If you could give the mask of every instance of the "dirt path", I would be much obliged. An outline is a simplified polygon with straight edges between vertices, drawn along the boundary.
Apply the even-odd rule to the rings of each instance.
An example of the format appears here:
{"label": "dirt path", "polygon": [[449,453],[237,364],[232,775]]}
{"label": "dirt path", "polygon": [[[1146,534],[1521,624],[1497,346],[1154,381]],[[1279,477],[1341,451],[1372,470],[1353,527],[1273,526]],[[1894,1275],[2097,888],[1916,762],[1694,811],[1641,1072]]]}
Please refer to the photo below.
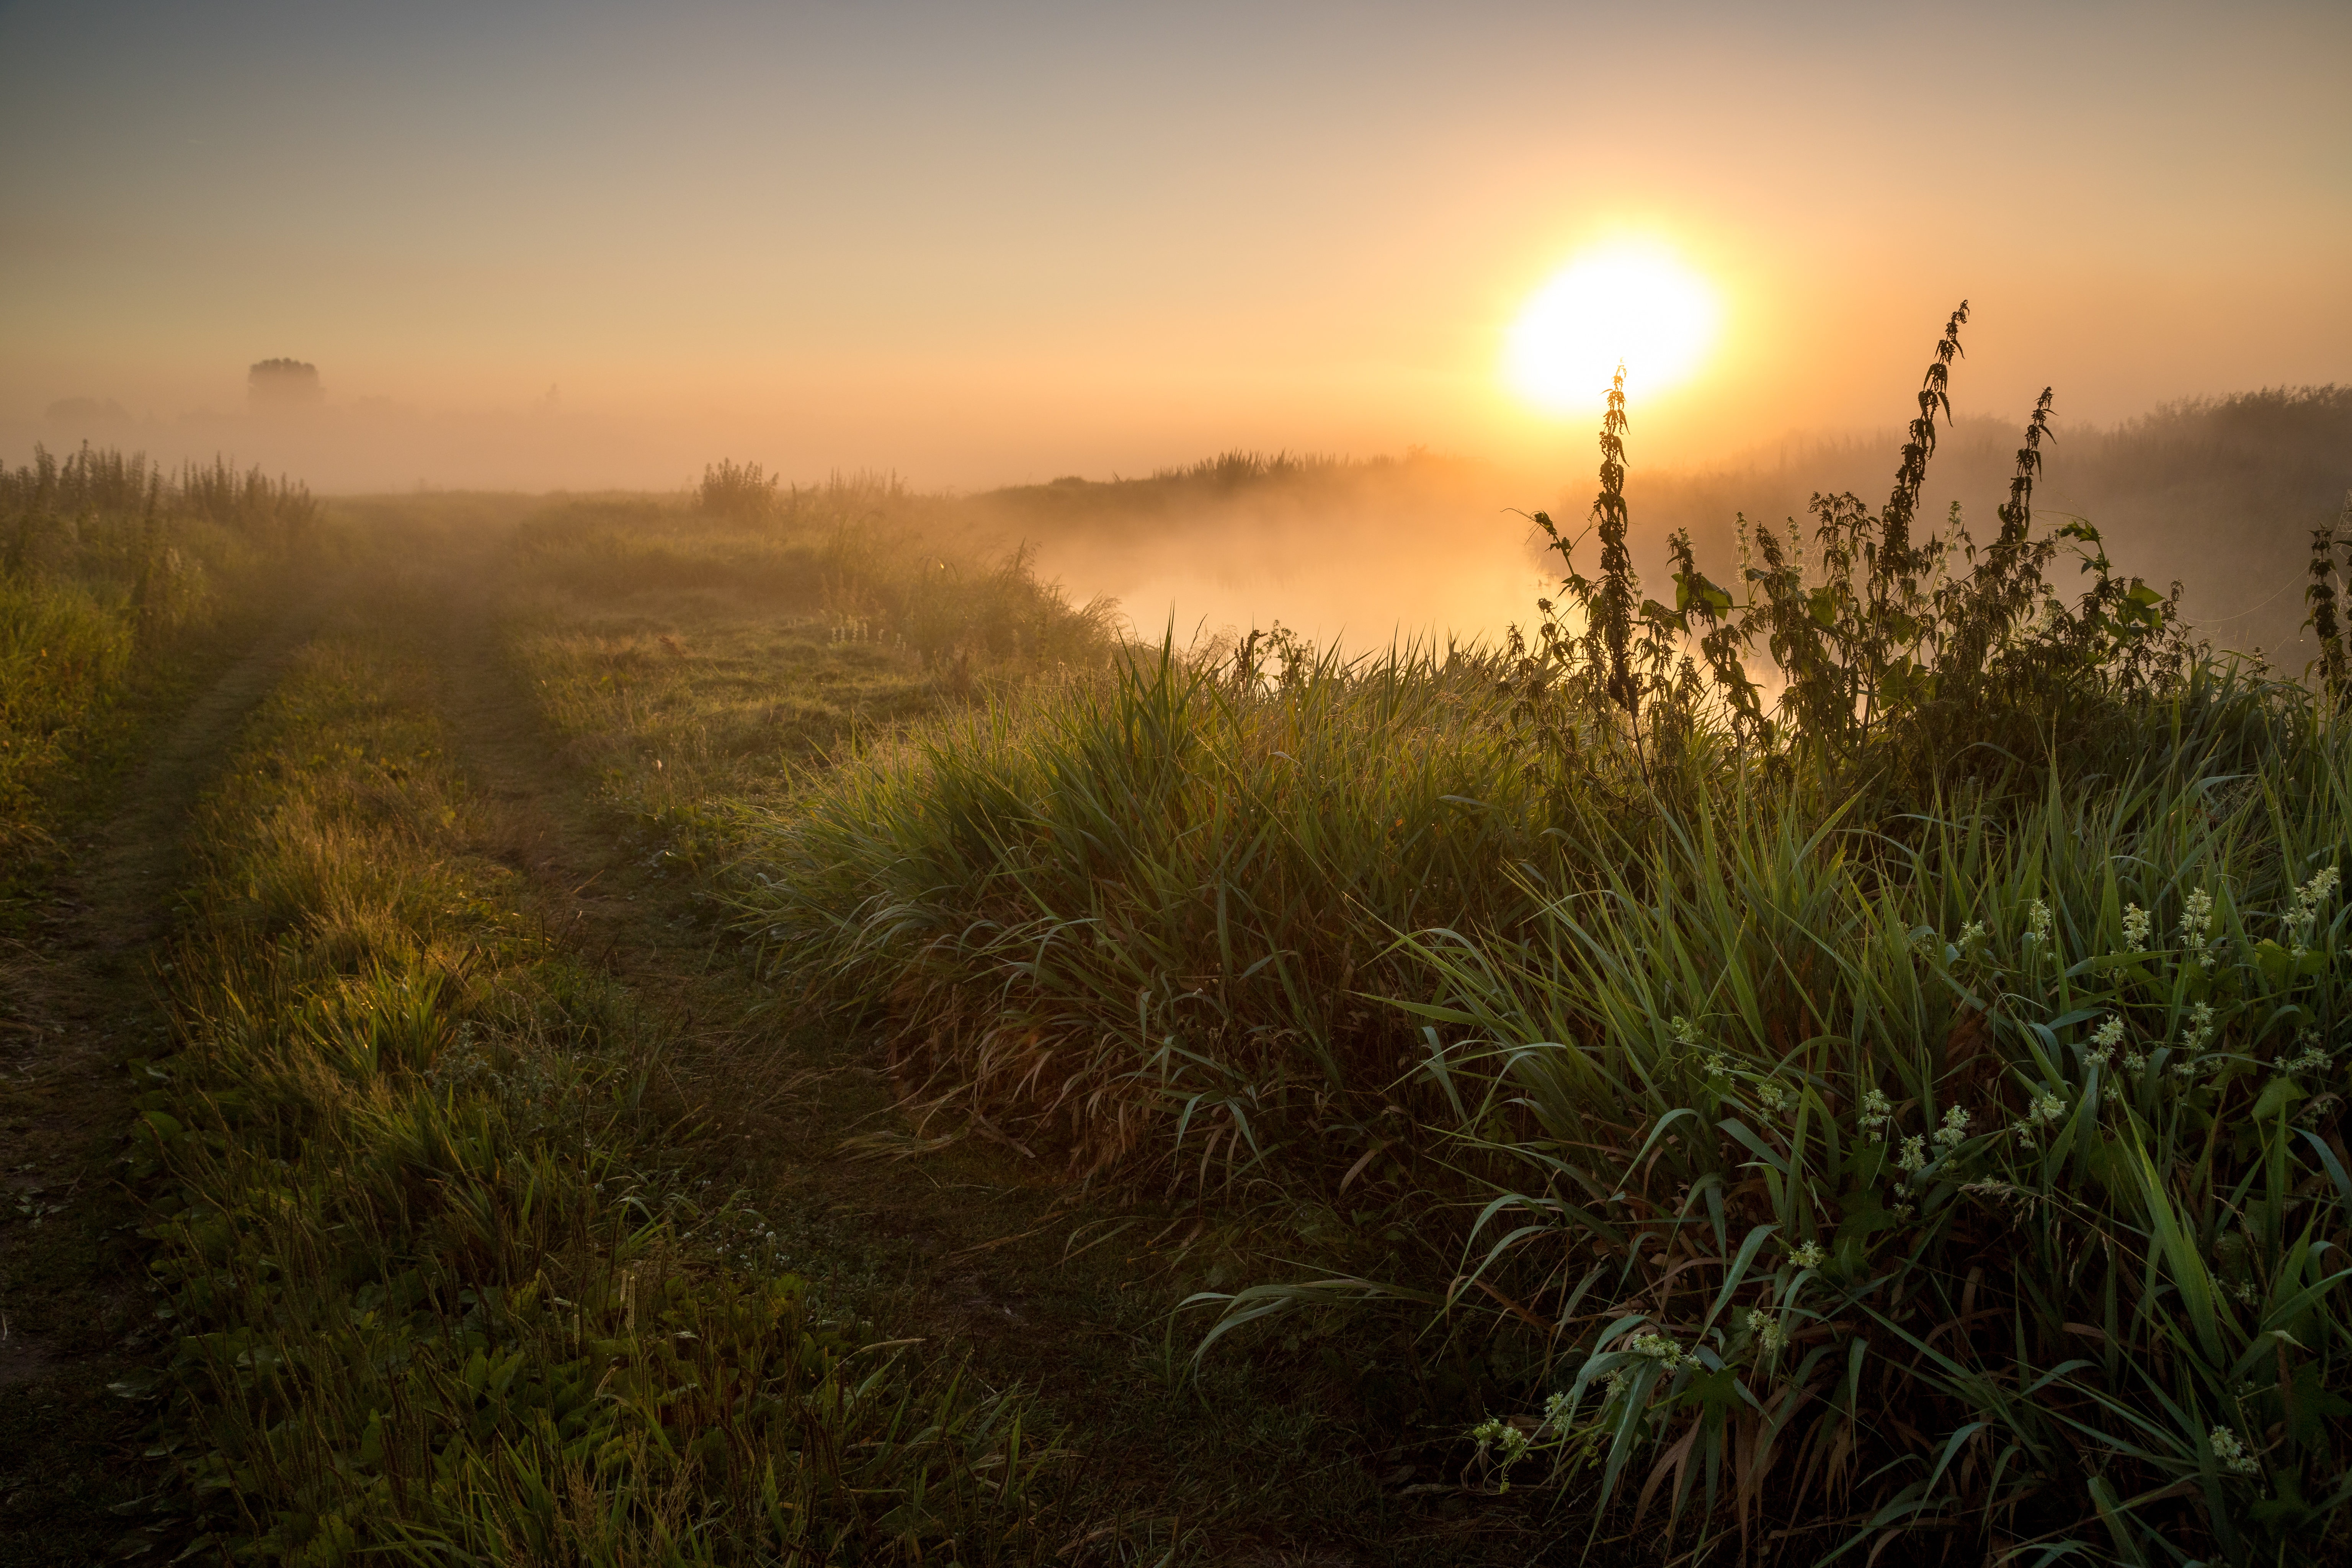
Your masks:
{"label": "dirt path", "polygon": [[270,690],[319,622],[323,598],[302,598],[242,657],[204,688],[152,750],[109,819],[76,833],[74,865],[26,940],[0,951],[0,1163],[6,1200],[0,1211],[0,1563],[88,1563],[107,1557],[141,1522],[135,1501],[147,1476],[134,1457],[142,1411],[107,1394],[106,1385],[154,1357],[160,1339],[142,1285],[137,1207],[115,1179],[114,1157],[133,1110],[129,1061],[169,1048],[157,973],[184,871],[184,824],[256,704]]}
{"label": "dirt path", "polygon": [[[919,1303],[929,1331],[989,1340],[1030,1334],[1037,1304],[1015,1279],[1022,1271],[989,1267],[1010,1238],[1059,1247],[1060,1233],[1045,1239],[1066,1193],[1045,1168],[983,1146],[959,1148],[910,1165],[849,1156],[840,1147],[851,1132],[898,1126],[894,1097],[863,1049],[812,1048],[775,994],[745,972],[734,938],[716,930],[693,879],[666,875],[661,857],[599,811],[593,782],[568,761],[504,652],[484,570],[467,563],[454,573],[443,601],[450,621],[440,641],[443,706],[462,766],[490,804],[497,838],[489,851],[531,879],[537,914],[550,933],[627,984],[678,1029],[673,1087],[719,1146],[704,1150],[709,1168],[794,1210],[834,1260],[855,1252],[859,1271],[891,1275],[898,1293]],[[1080,1334],[1097,1331],[1075,1321],[1055,1331]]]}
{"label": "dirt path", "polygon": [[[860,1134],[913,1142],[872,1049],[748,970],[739,942],[715,923],[699,873],[667,873],[661,845],[602,805],[594,779],[550,729],[503,644],[488,560],[459,557],[438,595],[441,707],[458,761],[491,809],[491,854],[527,875],[534,913],[552,936],[611,973],[676,1029],[669,1089],[693,1134],[694,1161],[717,1192],[739,1189],[765,1215],[795,1271],[815,1279],[827,1299],[927,1342],[924,1356],[1034,1394],[1036,1423],[1076,1451],[1068,1519],[1098,1547],[1084,1560],[1159,1562],[1181,1541],[1182,1560],[1347,1566],[1423,1557],[1402,1538],[1480,1529],[1478,1519],[1438,1520],[1397,1509],[1399,1489],[1425,1477],[1399,1458],[1333,1448],[1324,1396],[1269,1383],[1261,1369],[1225,1360],[1196,1384],[1186,1355],[1196,1324],[1170,1329],[1169,1309],[1185,1293],[1181,1241],[1215,1218],[1064,1184],[1045,1163],[973,1139],[898,1158],[859,1157],[844,1147]],[[1448,1550],[1427,1554],[1455,1563],[1475,1557]]]}

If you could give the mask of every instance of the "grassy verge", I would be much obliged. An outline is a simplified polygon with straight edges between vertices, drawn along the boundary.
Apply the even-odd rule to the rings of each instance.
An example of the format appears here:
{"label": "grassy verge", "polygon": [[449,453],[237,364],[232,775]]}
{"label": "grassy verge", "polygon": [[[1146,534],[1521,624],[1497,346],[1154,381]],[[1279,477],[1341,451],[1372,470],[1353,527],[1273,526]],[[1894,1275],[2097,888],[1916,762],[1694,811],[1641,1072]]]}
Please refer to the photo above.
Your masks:
{"label": "grassy verge", "polygon": [[[743,1173],[794,1256],[836,1278],[875,1317],[967,1345],[992,1380],[1028,1387],[1077,1456],[1053,1486],[1073,1562],[1342,1560],[1448,1563],[1527,1561],[1545,1539],[1519,1499],[1474,1495],[1440,1479],[1459,1473],[1458,1431],[1528,1374],[1523,1350],[1422,1341],[1408,1322],[1389,1323],[1378,1357],[1357,1356],[1355,1331],[1299,1321],[1271,1338],[1257,1359],[1192,1369],[1168,1315],[1190,1293],[1262,1277],[1274,1259],[1318,1258],[1361,1271],[1385,1267],[1403,1245],[1377,1206],[1304,1199],[1243,1214],[1196,1191],[1148,1199],[1128,1185],[1082,1191],[1002,1142],[919,1134],[909,1125],[871,1046],[740,962],[705,962],[716,931],[695,941],[698,1016],[757,1018],[735,1041],[706,1030],[679,1058],[681,1078],[745,1133]],[[591,572],[570,559],[628,521],[600,509],[589,527],[560,510],[509,560],[504,637],[530,693],[573,766],[593,782],[599,838],[614,845],[605,893],[626,889],[644,929],[710,928],[747,825],[827,790],[835,770],[866,742],[887,748],[931,723],[986,726],[1003,702],[1074,700],[1109,689],[1108,658],[976,658],[967,689],[882,628],[832,625],[810,608],[818,584],[781,571],[773,581],[712,564],[775,547],[756,523],[647,504],[634,515],[658,541],[665,571]],[[1268,724],[1253,730],[1262,761],[1286,744]],[[1464,665],[1445,700],[1476,701]],[[1385,832],[1367,840],[1373,857],[1394,848]],[[611,547],[634,563],[652,549]]]}
{"label": "grassy verge", "polygon": [[[1601,1534],[1664,1517],[1666,1546],[1818,1561],[1954,1541],[2000,1562],[2318,1563],[2341,1552],[2352,1510],[2352,1328],[2339,874],[2352,844],[2339,645],[2319,691],[2216,664],[2189,646],[2171,600],[2116,573],[2088,523],[2035,533],[2030,504],[2051,398],[2035,409],[1992,542],[1912,526],[1965,306],[1945,328],[1887,507],[1819,497],[1813,536],[1755,530],[1736,593],[1709,582],[1678,539],[1675,606],[1645,598],[1628,553],[1621,397],[1603,423],[1596,579],[1546,517],[1567,575],[1505,659],[1191,671],[1166,658],[864,748],[798,798],[747,822],[738,921],[782,987],[819,987],[887,1024],[910,1098],[986,1136],[1057,1136],[1081,1170],[1184,1171],[1255,1199],[1349,1210],[1404,1242],[1373,1269],[1321,1267],[1199,1300],[1243,1345],[1306,1314],[1379,1363],[1399,1314],[1529,1370],[1517,1402],[1459,1439],[1473,1489],[1540,1480]],[[2312,602],[2325,610],[2338,546],[2321,536]],[[2047,574],[2070,548],[2082,569],[2078,597]]]}
{"label": "grassy verge", "polygon": [[[217,1554],[326,1563],[367,1557],[445,1562],[1020,1561],[1039,1550],[1026,1494],[1039,1461],[1017,1407],[816,1309],[801,1279],[777,1267],[760,1216],[697,1185],[658,1085],[665,1031],[617,984],[562,952],[522,914],[517,874],[479,854],[485,818],[448,757],[425,661],[381,626],[352,626],[310,647],[265,708],[200,825],[200,876],[174,983],[181,1049],[148,1068],[137,1144],[154,1201],[155,1271],[180,1347],[160,1384],[166,1447],[197,1499],[196,1527]],[[414,627],[430,614],[384,600]]]}
{"label": "grassy verge", "polygon": [[316,546],[317,506],[303,488],[216,466],[169,475],[136,458],[86,447],[60,461],[42,450],[32,466],[0,470],[0,902],[18,915],[26,892],[55,878],[55,832],[129,756],[129,748],[215,652],[261,617],[260,603],[292,555]]}
{"label": "grassy verge", "polygon": [[923,713],[1061,668],[1097,664],[1110,645],[1101,607],[1071,605],[1016,558],[990,564],[924,533],[920,510],[892,487],[844,482],[780,500],[761,488],[720,511],[646,499],[553,502],[520,523],[504,578],[507,636],[519,662],[541,692],[542,710],[616,809],[676,855],[721,854],[723,804],[784,798],[799,786],[799,769],[860,736],[891,732]]}

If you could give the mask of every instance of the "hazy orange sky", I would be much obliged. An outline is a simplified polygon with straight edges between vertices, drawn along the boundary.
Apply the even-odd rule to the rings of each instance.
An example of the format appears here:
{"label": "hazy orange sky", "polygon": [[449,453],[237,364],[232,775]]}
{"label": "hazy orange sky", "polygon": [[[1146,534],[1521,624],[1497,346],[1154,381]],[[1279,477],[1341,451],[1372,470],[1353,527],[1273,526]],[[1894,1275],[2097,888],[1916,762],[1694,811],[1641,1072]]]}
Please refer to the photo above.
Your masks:
{"label": "hazy orange sky", "polygon": [[2352,377],[2352,5],[133,5],[80,0],[0,9],[0,440],[9,459],[67,433],[44,414],[57,399],[116,399],[152,445],[268,445],[236,416],[250,361],[282,354],[317,363],[329,395],[312,477],[322,483],[680,484],[722,451],[801,476],[876,466],[942,486],[1146,470],[1234,446],[1368,454],[1420,444],[1517,464],[1588,467],[1589,416],[1535,414],[1502,381],[1504,333],[1528,298],[1586,247],[1628,235],[1668,247],[1716,287],[1723,310],[1717,346],[1685,389],[1650,397],[1632,365],[1637,461],[1696,460],[1805,428],[1894,425],[1947,310],[1965,294],[1976,311],[1954,397],[1961,412],[2018,413],[2055,383],[2062,419],[2114,421],[2168,397]]}

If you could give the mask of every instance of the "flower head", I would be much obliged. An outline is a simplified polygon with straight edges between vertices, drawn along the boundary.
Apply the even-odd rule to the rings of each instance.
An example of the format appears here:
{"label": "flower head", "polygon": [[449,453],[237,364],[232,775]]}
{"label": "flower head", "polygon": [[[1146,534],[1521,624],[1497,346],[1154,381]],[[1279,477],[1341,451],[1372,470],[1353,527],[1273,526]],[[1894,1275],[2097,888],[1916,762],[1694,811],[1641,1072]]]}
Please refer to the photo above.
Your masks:
{"label": "flower head", "polygon": [[2200,942],[2210,932],[2214,903],[2209,891],[2201,887],[2191,891],[2185,899],[2179,930],[2182,936],[2191,943]]}
{"label": "flower head", "polygon": [[1970,1113],[1960,1106],[1952,1106],[1946,1111],[1941,1127],[1935,1134],[1935,1142],[1948,1150],[1956,1148],[1966,1140]]}
{"label": "flower head", "polygon": [[1490,1417],[1472,1429],[1471,1435],[1482,1453],[1491,1449],[1496,1450],[1502,1464],[1507,1466],[1516,1463],[1527,1454],[1529,1445],[1528,1436],[1515,1425],[1497,1417]]}
{"label": "flower head", "polygon": [[1915,1173],[1924,1169],[1927,1163],[1924,1136],[1913,1135],[1904,1139],[1896,1160],[1897,1167],[1903,1172]]}
{"label": "flower head", "polygon": [[1768,1356],[1776,1353],[1787,1342],[1786,1332],[1778,1318],[1760,1310],[1752,1309],[1747,1315],[1746,1325],[1753,1336],[1759,1351]]}
{"label": "flower head", "polygon": [[1864,1091],[1858,1121],[1869,1142],[1883,1142],[1885,1129],[1892,1118],[1892,1106],[1887,1097],[1875,1087]]}
{"label": "flower head", "polygon": [[2053,922],[2053,916],[2048,905],[2042,900],[2035,899],[2028,905],[2025,938],[2044,948],[2051,942]]}
{"label": "flower head", "polygon": [[2152,931],[2152,916],[2135,902],[2126,906],[2122,921],[2124,943],[2126,950],[2138,951],[2147,949]]}
{"label": "flower head", "polygon": [[2296,1073],[2324,1073],[2332,1066],[2332,1057],[2325,1047],[2316,1030],[2305,1028],[2298,1032],[2295,1042],[2299,1053],[2281,1064],[2286,1071]]}
{"label": "flower head", "polygon": [[2286,920],[2294,956],[2298,960],[2305,955],[2323,906],[2335,894],[2339,879],[2337,869],[2331,866],[2316,873],[2294,893]]}
{"label": "flower head", "polygon": [[1790,1255],[1791,1260],[1801,1268],[1809,1269],[1820,1268],[1825,1260],[1825,1253],[1816,1241],[1807,1240],[1793,1250]]}
{"label": "flower head", "polygon": [[2250,1475],[2259,1473],[2262,1468],[2259,1460],[2249,1452],[2241,1439],[2231,1428],[2217,1425],[2209,1435],[2209,1443],[2216,1461],[2225,1469],[2237,1474]]}

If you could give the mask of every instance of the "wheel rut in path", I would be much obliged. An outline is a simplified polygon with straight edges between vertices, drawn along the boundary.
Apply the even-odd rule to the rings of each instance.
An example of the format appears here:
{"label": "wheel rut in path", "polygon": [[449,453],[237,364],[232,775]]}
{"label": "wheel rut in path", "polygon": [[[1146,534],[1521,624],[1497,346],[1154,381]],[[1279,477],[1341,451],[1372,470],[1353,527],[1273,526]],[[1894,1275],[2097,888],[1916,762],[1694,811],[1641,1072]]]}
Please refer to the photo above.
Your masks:
{"label": "wheel rut in path", "polygon": [[164,1340],[152,1321],[138,1238],[139,1207],[119,1183],[113,1156],[134,1110],[129,1061],[170,1048],[159,972],[184,874],[187,819],[228,755],[247,715],[270,692],[320,623],[323,595],[299,597],[246,653],[204,688],[165,729],[125,783],[112,815],[69,835],[76,856],[25,939],[0,946],[0,1563],[84,1563],[104,1557],[138,1521],[108,1510],[132,1502],[148,1478],[133,1449],[144,1408],[110,1396],[106,1384],[159,1359]]}
{"label": "wheel rut in path", "polygon": [[635,846],[627,826],[599,804],[590,773],[551,731],[503,641],[484,563],[452,560],[445,634],[436,640],[444,712],[459,763],[488,804],[498,841],[485,847],[531,879],[537,916],[552,937],[623,982],[679,1030],[678,1047],[668,1056],[669,1085],[704,1131],[702,1173],[749,1193],[755,1206],[790,1205],[827,1259],[810,1259],[818,1268],[848,1266],[888,1285],[917,1320],[898,1329],[997,1349],[1003,1373],[1034,1384],[1039,1337],[1092,1331],[1055,1310],[1034,1269],[1014,1266],[1005,1244],[1038,1237],[1035,1247],[1058,1249],[1060,1187],[1039,1164],[971,1143],[910,1163],[852,1157],[842,1146],[854,1134],[899,1127],[902,1118],[870,1046],[815,1029],[748,971],[734,936],[714,930],[689,879],[662,873],[656,846]]}

